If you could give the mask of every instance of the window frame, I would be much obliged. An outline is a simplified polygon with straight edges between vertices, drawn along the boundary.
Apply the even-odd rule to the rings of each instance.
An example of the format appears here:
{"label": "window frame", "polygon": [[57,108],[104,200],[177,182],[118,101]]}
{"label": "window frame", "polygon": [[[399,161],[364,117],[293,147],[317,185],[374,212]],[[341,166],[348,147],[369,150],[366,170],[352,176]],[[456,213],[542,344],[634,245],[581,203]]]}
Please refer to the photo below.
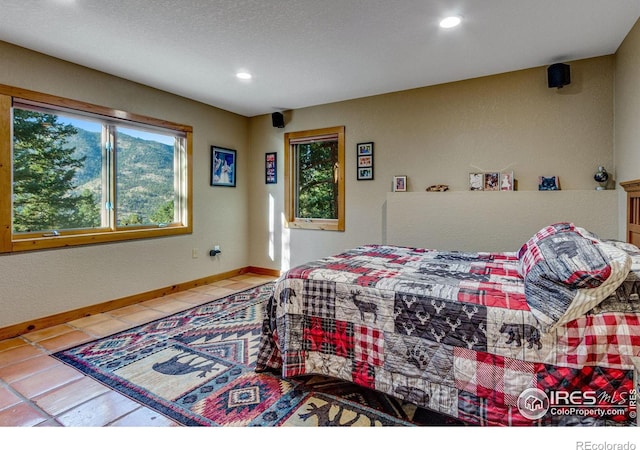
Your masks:
{"label": "window frame", "polygon": [[[191,234],[193,217],[192,206],[192,183],[193,161],[192,152],[193,130],[191,126],[154,118],[70,99],[0,84],[0,253],[7,253],[76,246],[187,234]],[[14,233],[12,224],[13,204],[12,198],[13,158],[12,154],[13,140],[13,102],[25,104],[34,103],[44,105],[63,114],[67,111],[94,116],[99,116],[106,121],[111,121],[125,126],[153,128],[170,130],[184,135],[185,143],[183,153],[179,159],[181,167],[176,167],[176,174],[179,178],[181,198],[178,205],[181,209],[182,222],[160,226],[156,225],[127,228],[109,226],[93,229],[62,230],[55,236],[50,233]]]}
{"label": "window frame", "polygon": [[[284,133],[284,142],[285,165],[284,169],[285,195],[285,226],[289,228],[335,231],[345,231],[345,126],[340,126],[310,130]],[[299,141],[313,141],[315,137],[319,140],[334,135],[338,139],[338,219],[311,219],[295,217],[297,200],[296,159],[294,147]]]}

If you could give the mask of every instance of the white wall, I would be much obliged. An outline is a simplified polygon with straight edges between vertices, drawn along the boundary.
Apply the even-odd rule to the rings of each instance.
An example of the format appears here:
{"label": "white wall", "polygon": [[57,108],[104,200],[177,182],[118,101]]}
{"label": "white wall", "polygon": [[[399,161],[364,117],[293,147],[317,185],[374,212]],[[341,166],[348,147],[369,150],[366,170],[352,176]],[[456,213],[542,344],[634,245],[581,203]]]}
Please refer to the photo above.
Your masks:
{"label": "white wall", "polygon": [[[0,254],[0,327],[11,325],[201,278],[244,267],[248,261],[248,167],[248,119],[234,114],[4,43],[0,42],[0,83],[83,101],[112,108],[193,126],[194,224],[192,235],[15,254]],[[238,183],[236,188],[209,187],[210,153],[211,144],[238,150]],[[223,254],[214,260],[207,255],[213,244],[220,244]],[[192,259],[192,248],[198,249],[201,257]]]}

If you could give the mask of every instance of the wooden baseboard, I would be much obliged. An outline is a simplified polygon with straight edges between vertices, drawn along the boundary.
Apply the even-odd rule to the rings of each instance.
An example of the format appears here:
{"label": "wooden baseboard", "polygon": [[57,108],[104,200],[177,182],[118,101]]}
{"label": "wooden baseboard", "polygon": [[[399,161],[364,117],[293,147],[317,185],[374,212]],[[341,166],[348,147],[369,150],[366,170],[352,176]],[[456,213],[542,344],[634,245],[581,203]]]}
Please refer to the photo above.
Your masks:
{"label": "wooden baseboard", "polygon": [[222,273],[199,279],[121,298],[37,319],[5,327],[0,328],[0,340],[14,337],[31,332],[58,325],[84,317],[106,312],[163,296],[183,291],[222,280],[249,273],[254,273],[260,275],[267,275],[277,277],[281,273],[277,270],[249,266],[243,268]]}
{"label": "wooden baseboard", "polygon": [[250,266],[246,268],[248,273],[256,273],[254,274],[262,275],[278,277],[280,276],[282,272],[278,270],[274,269],[270,269],[252,266]]}

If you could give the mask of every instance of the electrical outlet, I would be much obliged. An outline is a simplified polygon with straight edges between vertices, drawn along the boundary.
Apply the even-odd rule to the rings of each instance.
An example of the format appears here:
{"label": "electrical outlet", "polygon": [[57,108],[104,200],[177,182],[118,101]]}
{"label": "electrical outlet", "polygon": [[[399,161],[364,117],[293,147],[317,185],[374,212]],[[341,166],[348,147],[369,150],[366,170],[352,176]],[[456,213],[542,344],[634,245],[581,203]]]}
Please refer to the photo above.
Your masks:
{"label": "electrical outlet", "polygon": [[197,248],[192,248],[192,258],[195,259],[199,257],[198,250]]}

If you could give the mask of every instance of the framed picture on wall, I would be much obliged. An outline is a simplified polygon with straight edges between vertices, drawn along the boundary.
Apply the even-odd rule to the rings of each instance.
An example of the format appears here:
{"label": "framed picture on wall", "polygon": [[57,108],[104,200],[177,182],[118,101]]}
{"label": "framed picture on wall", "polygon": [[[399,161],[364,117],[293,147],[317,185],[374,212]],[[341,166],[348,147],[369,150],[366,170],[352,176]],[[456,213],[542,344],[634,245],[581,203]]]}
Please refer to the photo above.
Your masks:
{"label": "framed picture on wall", "polygon": [[358,167],[372,167],[373,163],[372,156],[358,156]]}
{"label": "framed picture on wall", "polygon": [[373,142],[368,142],[366,143],[361,143],[357,144],[357,155],[360,156],[368,155],[372,156],[373,154]]}
{"label": "framed picture on wall", "polygon": [[372,180],[373,178],[373,168],[371,167],[360,167],[356,170],[358,170],[357,175],[357,179],[360,180]]}
{"label": "framed picture on wall", "polygon": [[373,152],[373,142],[368,142],[364,143],[357,143],[357,180],[373,180],[374,157]]}
{"label": "framed picture on wall", "polygon": [[277,184],[277,155],[276,151],[271,153],[266,153],[265,158],[265,184]]}
{"label": "framed picture on wall", "polygon": [[215,146],[211,146],[211,186],[219,186],[236,187],[236,150]]}

